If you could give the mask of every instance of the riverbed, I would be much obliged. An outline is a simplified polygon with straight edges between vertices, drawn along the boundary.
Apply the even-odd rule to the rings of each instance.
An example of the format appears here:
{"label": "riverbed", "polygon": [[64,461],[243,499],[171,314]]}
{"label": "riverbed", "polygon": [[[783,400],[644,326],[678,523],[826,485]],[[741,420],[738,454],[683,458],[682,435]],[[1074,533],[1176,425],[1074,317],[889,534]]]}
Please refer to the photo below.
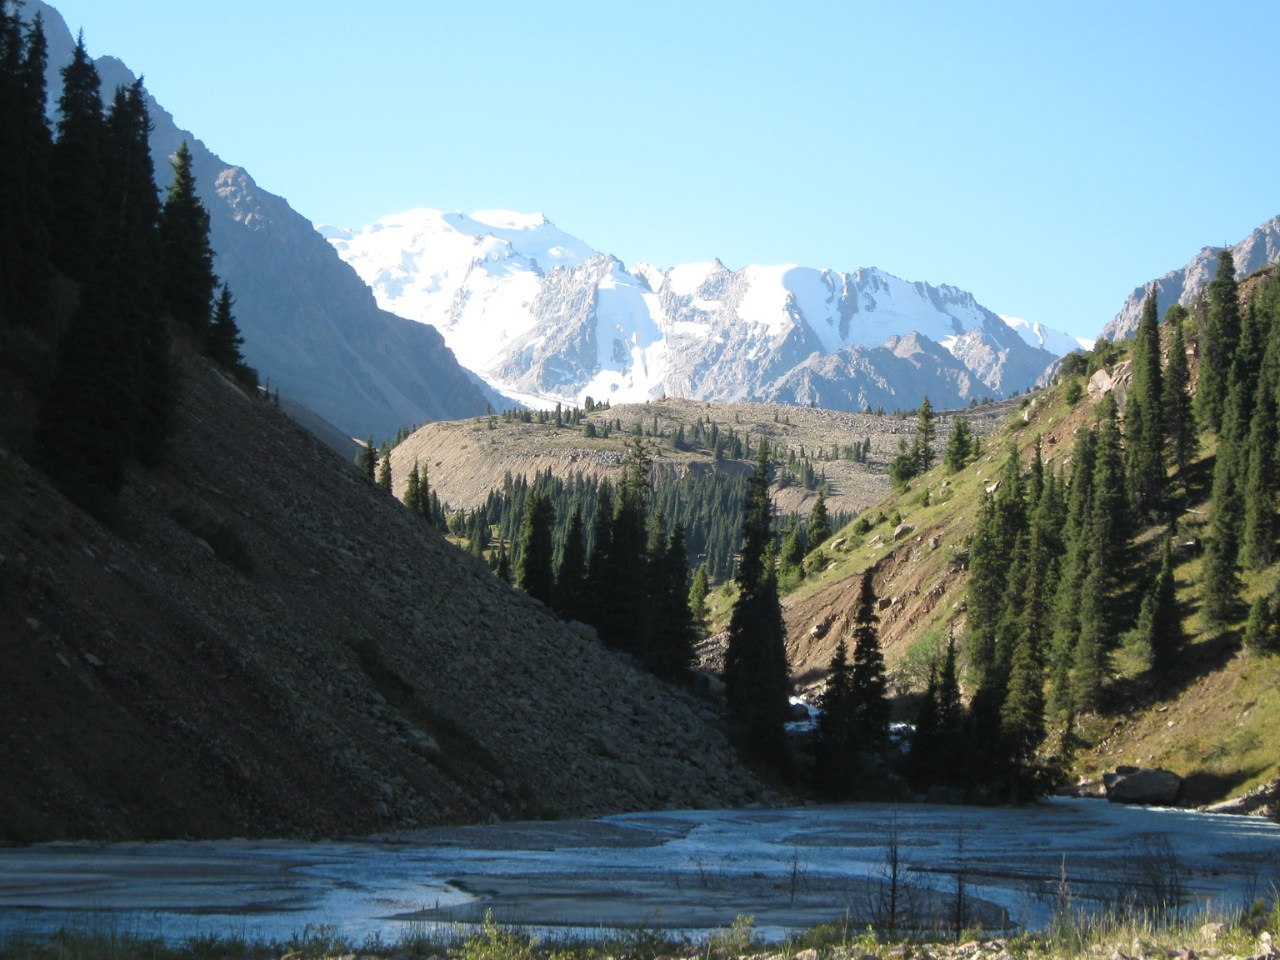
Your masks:
{"label": "riverbed", "polygon": [[[1229,909],[1273,893],[1280,880],[1280,825],[1258,818],[1112,805],[1096,800],[1056,799],[1034,807],[1017,809],[881,804],[627,814],[589,820],[440,828],[376,838],[330,842],[254,841],[47,844],[0,850],[0,932],[43,933],[65,925],[108,924],[118,932],[177,939],[210,934],[279,940],[322,926],[355,943],[374,935],[391,942],[409,933],[478,922],[489,910],[499,922],[579,934],[619,927],[656,928],[699,936],[748,915],[767,938],[820,923],[847,922],[860,929],[870,922],[945,928],[958,920],[990,930],[1044,927],[1057,908],[1094,909],[1123,900],[1149,906],[1176,899],[1187,909]],[[887,894],[896,872],[897,900]]]}

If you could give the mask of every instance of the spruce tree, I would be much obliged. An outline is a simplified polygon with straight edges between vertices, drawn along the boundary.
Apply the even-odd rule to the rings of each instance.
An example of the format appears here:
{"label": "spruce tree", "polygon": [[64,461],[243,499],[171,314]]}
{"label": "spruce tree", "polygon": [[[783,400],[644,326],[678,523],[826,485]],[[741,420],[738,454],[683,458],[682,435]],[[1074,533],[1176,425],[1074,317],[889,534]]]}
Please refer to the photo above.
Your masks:
{"label": "spruce tree", "polygon": [[780,553],[780,574],[785,581],[790,581],[794,586],[794,580],[803,579],[803,562],[805,554],[805,547],[799,522],[793,514],[788,520],[782,539]]}
{"label": "spruce tree", "polygon": [[1167,537],[1163,545],[1160,569],[1143,599],[1138,621],[1139,641],[1144,648],[1150,651],[1152,670],[1159,674],[1167,672],[1177,657],[1185,641],[1182,624],[1177,605],[1175,577],[1173,567],[1171,542]]}
{"label": "spruce tree", "polygon": [[145,465],[156,466],[164,459],[174,426],[179,384],[171,353],[171,338],[153,268],[159,257],[157,228],[160,212],[150,148],[152,125],[147,111],[145,90],[140,78],[126,89],[119,88],[106,120],[109,177],[106,242],[110,247],[103,259],[110,281],[117,285],[115,308],[122,324],[132,328],[138,358],[134,387],[138,404],[131,450]]}
{"label": "spruce tree", "polygon": [[1265,383],[1260,385],[1249,434],[1243,492],[1243,557],[1246,567],[1252,570],[1261,569],[1276,560],[1276,544],[1279,524],[1276,511],[1276,492],[1280,482],[1280,469],[1277,464],[1277,446],[1280,442],[1280,432],[1277,428],[1276,394]]}
{"label": "spruce tree", "polygon": [[831,536],[830,520],[826,506],[824,493],[820,490],[810,513],[807,524],[808,550],[816,549]]}
{"label": "spruce tree", "polygon": [[755,470],[749,480],[737,578],[738,596],[731,610],[724,675],[729,723],[733,737],[743,755],[786,773],[791,769],[785,732],[790,684],[773,554],[772,506],[769,496],[770,463],[766,446],[761,444]]}
{"label": "spruce tree", "polygon": [[961,782],[964,758],[963,749],[965,718],[958,676],[955,637],[949,634],[946,650],[936,684],[937,743],[938,757],[937,781],[949,785],[955,785]]}
{"label": "spruce tree", "polygon": [[910,740],[910,749],[908,755],[908,776],[913,788],[922,793],[927,791],[930,786],[939,781],[937,776],[940,753],[938,744],[939,734],[937,683],[937,664],[933,663],[930,669],[929,678],[917,712]]}
{"label": "spruce tree", "polygon": [[403,499],[404,506],[413,514],[419,515],[423,512],[420,484],[419,462],[416,459],[407,479]]}
{"label": "spruce tree", "polygon": [[831,799],[842,800],[851,796],[855,785],[856,754],[859,747],[853,709],[851,679],[846,641],[841,637],[829,666],[827,682],[818,702],[819,713],[816,728],[816,778],[819,789]]}
{"label": "spruce tree", "polygon": [[1221,430],[1227,397],[1232,360],[1240,335],[1240,321],[1238,291],[1233,258],[1229,249],[1223,249],[1219,254],[1215,279],[1208,284],[1208,306],[1202,338],[1202,358],[1196,400],[1197,413],[1205,426],[1216,431]]}
{"label": "spruce tree", "polygon": [[1176,304],[1166,312],[1165,324],[1173,327],[1168,364],[1163,372],[1161,405],[1169,460],[1176,469],[1185,494],[1187,478],[1187,467],[1196,449],[1197,442],[1190,389],[1190,374],[1187,360],[1183,321],[1188,315],[1186,309]]}
{"label": "spruce tree", "polygon": [[1054,623],[1049,653],[1050,707],[1052,713],[1061,716],[1072,711],[1070,671],[1080,632],[1081,595],[1091,564],[1091,541],[1088,535],[1089,521],[1093,492],[1093,477],[1096,448],[1096,436],[1093,429],[1079,430],[1072,454],[1073,467],[1065,510],[1065,521],[1062,526],[1063,557],[1056,587],[1056,600],[1053,605]]}
{"label": "spruce tree", "polygon": [[688,558],[683,524],[676,524],[667,541],[665,555],[660,557],[655,565],[658,578],[655,605],[652,670],[660,678],[673,682],[683,680],[693,660],[694,654],[695,630],[688,602]]}
{"label": "spruce tree", "polygon": [[516,586],[549,606],[553,603],[554,588],[552,535],[554,522],[554,509],[549,497],[536,485],[530,487],[525,504],[523,523],[521,529],[516,574]]}
{"label": "spruce tree", "polygon": [[204,344],[204,351],[211,360],[229,370],[240,372],[244,369],[245,362],[241,349],[244,339],[239,330],[233,311],[234,300],[226,283],[221,286],[211,322]]}
{"label": "spruce tree", "polygon": [[933,444],[935,435],[934,415],[931,404],[926,394],[923,398],[918,411],[914,449],[915,458],[919,472],[926,472],[931,468],[934,462]]}
{"label": "spruce tree", "polygon": [[966,465],[974,454],[974,438],[971,432],[966,418],[957,415],[953,422],[952,431],[948,439],[944,452],[944,463],[948,471],[953,473],[957,472]]}
{"label": "spruce tree", "polygon": [[1243,639],[1244,647],[1253,655],[1263,655],[1277,651],[1280,634],[1277,630],[1276,611],[1273,606],[1273,599],[1264,595],[1257,598],[1250,608]]}
{"label": "spruce tree", "polygon": [[1165,492],[1164,431],[1160,354],[1160,338],[1154,285],[1146,297],[1133,348],[1133,379],[1129,391],[1125,422],[1126,467],[1130,500],[1135,517],[1144,518],[1157,512],[1163,507]]}
{"label": "spruce tree", "polygon": [[564,620],[582,620],[587,614],[585,609],[586,567],[587,562],[584,524],[581,506],[575,505],[566,532],[556,577],[553,607]]}
{"label": "spruce tree", "polygon": [[884,659],[879,643],[877,600],[873,583],[873,570],[867,569],[863,574],[856,603],[853,624],[853,648],[850,675],[850,700],[854,728],[860,748],[869,752],[881,751],[887,746],[890,715]]}
{"label": "spruce tree", "polygon": [[54,208],[51,248],[52,263],[64,274],[83,283],[92,281],[97,266],[106,210],[105,184],[106,172],[106,133],[100,77],[80,33],[69,64],[61,68],[62,91],[59,97],[55,140],[50,157],[50,190]]}
{"label": "spruce tree", "polygon": [[1025,635],[1013,651],[1007,691],[1000,715],[1000,729],[1004,761],[1008,764],[1005,776],[1012,803],[1021,803],[1033,799],[1039,789],[1039,777],[1035,761],[1036,752],[1045,735],[1043,667],[1036,648],[1037,640]]}
{"label": "spruce tree", "polygon": [[1221,443],[1216,457],[1211,496],[1211,527],[1206,547],[1203,580],[1203,611],[1207,622],[1212,625],[1225,625],[1234,617],[1242,585],[1238,573],[1238,559],[1243,508],[1235,464],[1235,454],[1228,443]]}
{"label": "spruce tree", "polygon": [[162,289],[164,301],[173,318],[191,330],[200,345],[210,347],[210,316],[217,280],[213,271],[213,253],[209,239],[210,223],[209,214],[198,196],[190,151],[185,140],[179,147],[172,162],[173,176],[160,217],[160,238]]}
{"label": "spruce tree", "polygon": [[24,36],[19,9],[10,12],[8,1],[0,2],[0,328],[9,322],[36,328],[46,328],[52,288],[52,272],[49,264],[51,205],[49,174],[51,139],[45,113],[45,70],[48,50],[39,13]]}
{"label": "spruce tree", "polygon": [[704,561],[695,569],[688,597],[688,603],[692,624],[698,639],[702,638],[706,632],[710,614],[707,603],[707,596],[709,591],[707,565]]}

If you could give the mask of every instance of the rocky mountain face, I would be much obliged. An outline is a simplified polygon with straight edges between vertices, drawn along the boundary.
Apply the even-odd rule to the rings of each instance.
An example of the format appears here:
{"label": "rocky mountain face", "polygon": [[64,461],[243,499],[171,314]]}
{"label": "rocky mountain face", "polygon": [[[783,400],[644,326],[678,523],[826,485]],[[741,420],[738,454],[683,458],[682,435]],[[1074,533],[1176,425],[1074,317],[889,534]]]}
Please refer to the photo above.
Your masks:
{"label": "rocky mountain face", "polygon": [[543,406],[556,401],[579,403],[587,397],[625,402],[669,396],[718,401],[750,400],[822,405],[845,410],[914,408],[926,393],[936,407],[964,405],[974,398],[997,396],[1032,386],[1060,354],[1077,346],[1068,337],[1019,320],[1011,325],[956,287],[907,282],[872,267],[850,273],[793,266],[749,266],[732,271],[718,260],[660,269],[644,263],[629,267],[560,230],[542,216],[490,210],[469,215],[416,210],[385,218],[361,230],[319,229],[370,285],[382,307],[436,326],[462,363],[500,391]]}
{"label": "rocky mountain face", "polygon": [[[317,413],[351,436],[388,436],[403,425],[483,413],[488,396],[459,365],[435,329],[380,310],[366,286],[303,217],[282,198],[262,189],[244,169],[227,163],[187,131],[180,129],[169,112],[149,97],[152,154],[162,190],[170,178],[169,159],[185,139],[191,149],[198,190],[211,216],[211,241],[216,253],[215,272],[231,286],[247,359],[273,387]],[[61,87],[60,68],[69,60],[75,41],[59,13],[41,0],[30,0],[23,9],[26,17],[42,14],[49,45],[49,91],[53,110]],[[134,83],[135,75],[115,57],[97,59],[106,102],[117,85]]]}
{"label": "rocky mountain face", "polygon": [[729,749],[708,706],[643,674],[630,660],[571,629],[445,540],[272,405],[248,398],[201,358],[185,357],[179,425],[168,467],[131,473],[110,528],[74,508],[16,453],[0,444],[0,637],[5,638],[0,710],[0,842],[61,838],[182,837],[351,834],[427,824],[741,803],[764,795]]}
{"label": "rocky mountain face", "polygon": [[[1218,256],[1223,247],[1204,247],[1189,263],[1154,280],[1160,317],[1174,302],[1190,307],[1216,273]],[[1243,278],[1270,264],[1280,262],[1280,215],[1260,225],[1247,237],[1230,247],[1238,278]],[[1102,337],[1114,341],[1131,337],[1136,331],[1150,282],[1134,289],[1117,315],[1104,328]]]}

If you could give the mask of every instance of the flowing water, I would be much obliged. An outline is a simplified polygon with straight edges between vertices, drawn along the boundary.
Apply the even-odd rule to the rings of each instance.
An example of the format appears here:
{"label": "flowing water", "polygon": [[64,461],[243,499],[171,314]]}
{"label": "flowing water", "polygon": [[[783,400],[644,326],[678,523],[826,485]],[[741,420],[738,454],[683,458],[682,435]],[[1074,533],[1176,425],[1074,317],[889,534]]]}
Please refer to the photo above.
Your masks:
{"label": "flowing water", "polygon": [[[1025,809],[869,804],[760,810],[694,811],[620,815],[594,820],[441,828],[377,839],[326,842],[244,841],[99,844],[69,842],[0,850],[0,932],[42,933],[67,924],[107,923],[118,932],[180,939],[210,934],[281,940],[321,925],[354,943],[375,935],[392,942],[406,933],[479,921],[489,909],[500,922],[580,933],[619,927],[659,928],[695,934],[731,925],[738,915],[749,915],[765,937],[829,921],[924,926],[1043,927],[1062,905],[1086,909],[1119,902],[1148,906],[1177,900],[1186,909],[1234,907],[1274,893],[1280,881],[1280,825],[1256,818],[1113,806],[1101,801],[1056,800]],[[896,850],[897,898],[889,896]]]}

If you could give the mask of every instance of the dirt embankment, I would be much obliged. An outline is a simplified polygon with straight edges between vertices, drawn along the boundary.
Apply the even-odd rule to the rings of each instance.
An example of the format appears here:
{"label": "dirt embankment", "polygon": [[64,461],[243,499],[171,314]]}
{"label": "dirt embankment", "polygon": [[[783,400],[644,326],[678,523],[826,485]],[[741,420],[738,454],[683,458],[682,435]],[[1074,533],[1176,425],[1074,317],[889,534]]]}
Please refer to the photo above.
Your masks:
{"label": "dirt embankment", "polygon": [[72,507],[12,450],[0,449],[0,616],[4,663],[0,681],[0,839],[342,834],[434,823],[747,802],[760,788],[739,766],[704,706],[646,677],[628,661],[577,635],[419,522],[276,409],[247,398],[199,359],[186,361],[180,424],[166,468],[132,473],[110,528]]}

